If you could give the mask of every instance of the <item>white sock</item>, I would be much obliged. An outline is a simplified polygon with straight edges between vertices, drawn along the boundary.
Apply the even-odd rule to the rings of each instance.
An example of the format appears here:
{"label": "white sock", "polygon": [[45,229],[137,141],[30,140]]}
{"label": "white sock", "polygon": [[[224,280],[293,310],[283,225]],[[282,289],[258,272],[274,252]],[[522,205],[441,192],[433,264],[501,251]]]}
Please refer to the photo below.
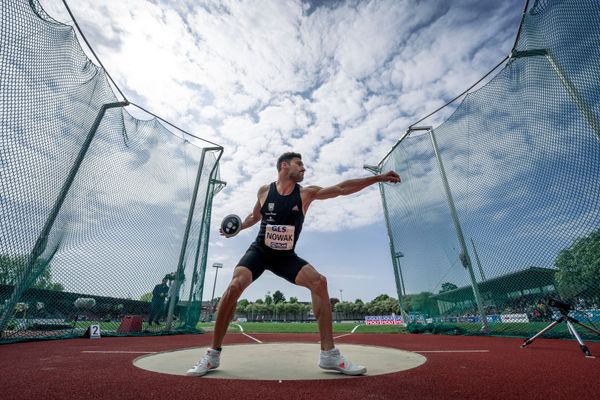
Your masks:
{"label": "white sock", "polygon": [[333,348],[329,350],[321,350],[321,355],[324,356],[336,356],[340,354],[338,349],[334,347],[335,348]]}

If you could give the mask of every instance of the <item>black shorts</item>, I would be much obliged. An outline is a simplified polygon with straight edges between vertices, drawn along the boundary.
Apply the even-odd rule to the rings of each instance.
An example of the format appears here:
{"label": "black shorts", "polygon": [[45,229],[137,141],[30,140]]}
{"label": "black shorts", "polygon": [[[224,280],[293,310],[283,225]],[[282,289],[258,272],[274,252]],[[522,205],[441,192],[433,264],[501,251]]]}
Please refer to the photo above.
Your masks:
{"label": "black shorts", "polygon": [[290,282],[295,284],[295,280],[302,267],[309,263],[300,257],[293,251],[272,251],[262,248],[254,243],[249,248],[245,254],[240,260],[237,265],[247,267],[252,273],[252,280],[254,281],[261,276],[264,271],[268,270]]}

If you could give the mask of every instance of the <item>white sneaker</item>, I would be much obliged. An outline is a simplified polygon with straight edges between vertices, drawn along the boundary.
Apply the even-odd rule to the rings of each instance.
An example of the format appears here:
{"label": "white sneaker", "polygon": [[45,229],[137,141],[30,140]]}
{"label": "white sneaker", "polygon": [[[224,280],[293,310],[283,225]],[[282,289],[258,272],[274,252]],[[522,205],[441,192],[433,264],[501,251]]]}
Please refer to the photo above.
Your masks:
{"label": "white sneaker", "polygon": [[191,376],[201,376],[205,375],[209,371],[218,368],[220,363],[220,351],[212,349],[208,349],[206,355],[201,359],[191,368],[186,372],[186,375]]}
{"label": "white sneaker", "polygon": [[319,367],[323,369],[331,370],[335,370],[340,372],[346,375],[360,375],[365,374],[367,370],[364,366],[352,364],[349,360],[342,356],[338,349],[335,348],[327,351],[321,351],[320,356]]}

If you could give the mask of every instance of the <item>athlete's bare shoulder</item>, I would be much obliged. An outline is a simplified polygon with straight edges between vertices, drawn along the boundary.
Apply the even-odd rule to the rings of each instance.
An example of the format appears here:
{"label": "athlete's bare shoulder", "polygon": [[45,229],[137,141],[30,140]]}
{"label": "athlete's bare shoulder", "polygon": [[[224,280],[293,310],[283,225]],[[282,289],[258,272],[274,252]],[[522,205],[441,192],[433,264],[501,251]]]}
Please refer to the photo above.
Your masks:
{"label": "athlete's bare shoulder", "polygon": [[268,192],[269,188],[270,185],[266,184],[266,185],[261,186],[258,191],[258,195],[260,196],[260,195]]}
{"label": "athlete's bare shoulder", "polygon": [[257,193],[257,199],[258,197],[257,204],[259,204],[261,206],[263,205],[266,200],[268,195],[269,189],[269,185],[264,185],[260,187]]}

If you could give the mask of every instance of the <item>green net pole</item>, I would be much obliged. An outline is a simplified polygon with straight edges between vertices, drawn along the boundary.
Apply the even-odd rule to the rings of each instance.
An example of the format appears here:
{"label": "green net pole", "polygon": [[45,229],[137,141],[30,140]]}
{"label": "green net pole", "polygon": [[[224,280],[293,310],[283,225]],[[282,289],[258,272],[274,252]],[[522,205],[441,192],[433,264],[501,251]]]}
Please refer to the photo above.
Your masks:
{"label": "green net pole", "polygon": [[[384,215],[388,236],[395,281],[398,297],[400,311],[404,324],[408,321],[403,302],[403,292],[405,295],[405,290],[403,282],[401,287],[400,279],[401,277],[401,270],[397,258],[397,254],[395,249],[393,236],[390,223],[386,198],[384,188],[382,183],[378,184],[384,210]],[[374,174],[379,174],[381,171],[381,163],[377,166],[371,166],[365,165],[363,168]],[[395,148],[399,142],[392,148]]]}
{"label": "green net pole", "polygon": [[408,323],[407,315],[404,309],[403,298],[403,294],[404,288],[400,282],[400,268],[399,263],[397,259],[397,255],[394,244],[393,237],[390,224],[386,198],[385,197],[383,186],[383,183],[379,183],[380,192],[382,199],[384,210],[384,217],[386,221],[386,225],[388,233],[389,243],[394,273],[395,282],[399,301],[399,305],[402,318],[404,323]]}
{"label": "green net pole", "polygon": [[[210,232],[211,216],[212,204],[214,196],[217,192],[216,186],[225,183],[211,177],[208,188],[205,200],[205,204],[203,218],[195,256],[193,272],[193,281],[188,302],[188,308],[186,316],[186,327],[194,329],[200,318],[204,276],[204,272],[206,265],[206,257]],[[198,277],[198,263],[201,250],[204,256],[201,261],[202,281]],[[213,168],[213,175],[216,175],[217,170]],[[218,157],[218,159],[222,156],[222,151]]]}
{"label": "green net pole", "polygon": [[433,128],[431,126],[426,128],[415,128],[418,129],[425,129],[429,132],[436,159],[440,170],[440,175],[442,179],[447,199],[461,248],[462,252],[460,259],[463,265],[468,271],[479,312],[481,318],[482,330],[487,331],[489,330],[487,319],[483,305],[483,301],[479,289],[472,267],[472,263],[468,251],[461,226],[458,217],[455,206],[439,151]]}
{"label": "green net pole", "polygon": [[[60,211],[85,156],[89,148],[107,109],[126,106],[128,102],[115,102],[102,105],[78,154],[56,199],[51,211],[33,248],[27,259],[23,272],[16,281],[13,292],[4,305],[4,309],[0,317],[0,333],[3,332],[11,313],[17,302],[21,294],[36,277],[34,273],[37,261],[42,254],[46,249],[49,234]],[[43,268],[37,268],[38,274],[42,272]]]}
{"label": "green net pole", "polygon": [[[196,324],[201,316],[202,310],[202,303],[205,275],[207,263],[207,259],[209,240],[209,235],[212,213],[212,202],[215,194],[219,192],[227,183],[216,179],[211,179],[210,181],[212,189],[208,201],[209,205],[207,209],[207,216],[205,226],[204,228],[206,233],[201,237],[205,240],[199,239],[197,255],[198,255],[202,244],[202,252],[203,256],[200,262],[200,276],[197,280],[195,298],[198,304],[197,311],[193,317],[195,318]],[[199,259],[197,256],[194,265],[197,266]],[[217,158],[217,163],[222,155],[222,151]],[[213,169],[215,176],[217,171],[218,170]]]}
{"label": "green net pole", "polygon": [[[171,329],[176,300],[181,285],[184,267],[184,260],[191,226],[200,182],[207,151],[222,151],[222,147],[212,148],[214,147],[203,148],[196,179],[191,201],[183,239],[174,283],[175,287],[174,293],[170,300],[165,330],[169,331]],[[217,163],[216,162],[212,169],[216,168]]]}
{"label": "green net pole", "polygon": [[[199,316],[197,316],[200,307],[197,306],[198,301],[196,293],[195,293],[198,287],[198,262],[200,257],[200,253],[205,249],[203,245],[206,241],[202,239],[209,234],[210,220],[210,214],[207,219],[207,213],[210,213],[210,207],[212,207],[212,195],[209,197],[209,193],[213,191],[214,185],[212,179],[209,183],[205,200],[202,221],[195,253],[194,265],[192,273],[192,283],[190,290],[188,301],[188,306],[186,314],[185,324],[186,328],[194,328],[198,322]],[[208,198],[210,198],[210,206],[209,202]],[[203,256],[207,253],[203,252]]]}

